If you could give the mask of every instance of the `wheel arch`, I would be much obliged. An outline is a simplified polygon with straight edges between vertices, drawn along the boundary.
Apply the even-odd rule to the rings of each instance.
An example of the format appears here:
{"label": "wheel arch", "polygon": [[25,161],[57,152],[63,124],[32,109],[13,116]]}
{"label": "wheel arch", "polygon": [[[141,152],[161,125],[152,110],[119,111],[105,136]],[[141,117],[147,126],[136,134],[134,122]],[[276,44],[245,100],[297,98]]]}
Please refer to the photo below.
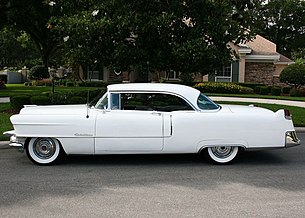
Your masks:
{"label": "wheel arch", "polygon": [[229,142],[231,143],[221,142],[214,143],[210,142],[211,143],[205,142],[207,143],[199,143],[197,147],[197,153],[201,153],[206,149],[210,147],[217,147],[228,146],[233,147],[231,146],[238,147],[243,150],[246,150],[247,148],[247,147],[244,143],[236,142],[238,143]]}

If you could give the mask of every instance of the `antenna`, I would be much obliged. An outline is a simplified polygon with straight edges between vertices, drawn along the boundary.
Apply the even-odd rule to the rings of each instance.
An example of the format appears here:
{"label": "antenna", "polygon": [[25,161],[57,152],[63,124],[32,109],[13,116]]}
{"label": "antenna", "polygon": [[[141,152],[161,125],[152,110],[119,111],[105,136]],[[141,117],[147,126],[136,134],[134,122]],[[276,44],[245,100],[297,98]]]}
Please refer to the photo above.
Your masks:
{"label": "antenna", "polygon": [[90,92],[88,89],[87,96],[87,105],[86,103],[87,107],[87,113],[86,117],[88,120],[89,116],[89,105],[90,107],[89,100],[90,96]]}

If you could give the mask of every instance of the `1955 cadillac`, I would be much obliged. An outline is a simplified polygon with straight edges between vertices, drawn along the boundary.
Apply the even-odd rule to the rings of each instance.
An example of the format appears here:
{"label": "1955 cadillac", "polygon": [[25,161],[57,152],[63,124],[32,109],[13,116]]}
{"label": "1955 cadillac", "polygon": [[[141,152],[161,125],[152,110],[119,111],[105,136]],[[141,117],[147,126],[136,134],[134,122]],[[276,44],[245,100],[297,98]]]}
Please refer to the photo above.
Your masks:
{"label": "1955 cadillac", "polygon": [[21,150],[25,150],[30,160],[39,165],[48,165],[54,163],[64,154],[70,155],[135,154],[158,154],[181,153],[202,153],[213,162],[223,164],[231,162],[241,150],[275,148],[285,148],[297,145],[300,143],[296,135],[289,111],[285,110],[272,111],[254,106],[218,105],[194,88],[182,85],[149,83],[145,84],[130,83],[109,85],[105,94],[94,106],[82,105],[56,106],[38,106],[34,105],[26,106],[18,114],[10,117],[14,130],[3,133],[11,136],[10,146],[17,147]]}

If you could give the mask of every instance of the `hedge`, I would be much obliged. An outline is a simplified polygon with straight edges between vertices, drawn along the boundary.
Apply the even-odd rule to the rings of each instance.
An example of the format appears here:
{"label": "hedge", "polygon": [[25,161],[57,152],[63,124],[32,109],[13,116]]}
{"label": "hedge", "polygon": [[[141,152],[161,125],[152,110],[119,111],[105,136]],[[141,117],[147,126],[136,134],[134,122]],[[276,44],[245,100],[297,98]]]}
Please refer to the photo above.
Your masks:
{"label": "hedge", "polygon": [[4,81],[0,81],[0,91],[2,89],[6,89],[6,86]]}
{"label": "hedge", "polygon": [[85,104],[87,100],[85,97],[74,96],[69,99],[68,100],[68,104]]}
{"label": "hedge", "polygon": [[290,94],[291,97],[305,97],[305,89],[298,89],[295,88],[291,89],[289,94]]}
{"label": "hedge", "polygon": [[31,96],[25,95],[18,95],[10,97],[10,99],[11,105],[14,110],[20,111],[23,107],[25,105],[30,105],[31,103]]}
{"label": "hedge", "polygon": [[271,95],[278,96],[280,96],[282,91],[281,88],[282,87],[277,87],[275,86],[271,88]]}
{"label": "hedge", "polygon": [[202,82],[204,83],[199,83],[194,86],[194,88],[195,88],[202,92],[209,93],[214,93],[233,94],[251,94],[253,93],[253,89],[251,88],[245,87],[231,83],[212,82]]}
{"label": "hedge", "polygon": [[33,96],[32,98],[31,96],[30,102],[31,100],[31,104],[38,105],[48,105],[52,104],[51,101],[52,100],[48,97],[46,96]]}

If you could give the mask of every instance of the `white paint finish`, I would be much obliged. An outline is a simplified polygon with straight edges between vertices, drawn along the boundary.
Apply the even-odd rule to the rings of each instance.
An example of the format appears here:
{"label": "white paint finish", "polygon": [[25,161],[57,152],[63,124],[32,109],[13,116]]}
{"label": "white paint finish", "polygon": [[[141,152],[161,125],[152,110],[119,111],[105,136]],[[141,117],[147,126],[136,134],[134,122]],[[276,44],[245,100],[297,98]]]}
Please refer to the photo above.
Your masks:
{"label": "white paint finish", "polygon": [[96,127],[96,134],[95,134],[97,138],[133,138],[162,138],[163,134],[162,130],[163,128],[162,117],[162,113],[151,111],[114,110],[113,110],[105,112],[101,111],[97,114]]}
{"label": "white paint finish", "polygon": [[[30,115],[13,115],[11,118],[11,122],[13,123],[16,134],[21,137],[56,137],[75,137],[77,133],[79,138],[80,135],[89,135],[93,137],[94,133],[95,116],[93,113],[87,120],[85,112],[78,115],[60,115],[62,114],[54,115],[36,115],[32,114]],[[36,109],[37,113],[41,113],[40,112],[38,108]]]}
{"label": "white paint finish", "polygon": [[96,123],[96,132],[95,134],[96,138],[95,142],[96,152],[99,153],[104,150],[107,151],[126,151],[130,150],[134,151],[151,150],[162,150],[163,144],[163,113],[152,111],[142,111],[114,110],[112,111],[100,111],[97,116]]}
{"label": "white paint finish", "polygon": [[58,140],[61,144],[66,154],[94,154],[95,152],[94,143],[94,139],[93,137],[89,138],[81,137],[72,137],[68,138],[58,138]]}
{"label": "white paint finish", "polygon": [[95,141],[96,144],[95,149],[95,153],[98,154],[123,154],[144,153],[162,153],[163,143],[163,139],[161,138],[96,138]]}
{"label": "white paint finish", "polygon": [[[292,121],[284,118],[284,110],[275,113],[269,110],[260,108],[247,106],[225,105],[219,110],[176,111],[172,112],[113,110],[89,109],[89,119],[86,118],[87,108],[84,104],[73,106],[33,106],[24,108],[20,114],[11,117],[17,137],[49,137],[58,138],[67,154],[74,154],[147,153],[197,153],[202,147],[219,146],[239,146],[250,148],[284,147],[286,131],[294,131]],[[184,86],[169,84],[122,84],[109,86],[108,93],[115,92],[134,92],[162,92],[171,93],[182,96],[195,104],[199,94],[197,90]]]}
{"label": "white paint finish", "polygon": [[303,101],[296,101],[282,100],[268,99],[252,98],[248,98],[230,97],[224,97],[210,96],[209,98],[213,100],[214,101],[221,101],[240,102],[244,102],[259,103],[276,104],[281,105],[285,105],[301,107],[305,108],[305,102]]}
{"label": "white paint finish", "polygon": [[196,109],[200,110],[197,105],[197,99],[200,93],[197,89],[192,88],[188,86],[172,84],[160,83],[126,83],[124,84],[116,84],[107,86],[109,92],[127,92],[125,91],[132,92],[152,92],[167,93],[171,93],[180,96],[184,98],[192,104]]}

